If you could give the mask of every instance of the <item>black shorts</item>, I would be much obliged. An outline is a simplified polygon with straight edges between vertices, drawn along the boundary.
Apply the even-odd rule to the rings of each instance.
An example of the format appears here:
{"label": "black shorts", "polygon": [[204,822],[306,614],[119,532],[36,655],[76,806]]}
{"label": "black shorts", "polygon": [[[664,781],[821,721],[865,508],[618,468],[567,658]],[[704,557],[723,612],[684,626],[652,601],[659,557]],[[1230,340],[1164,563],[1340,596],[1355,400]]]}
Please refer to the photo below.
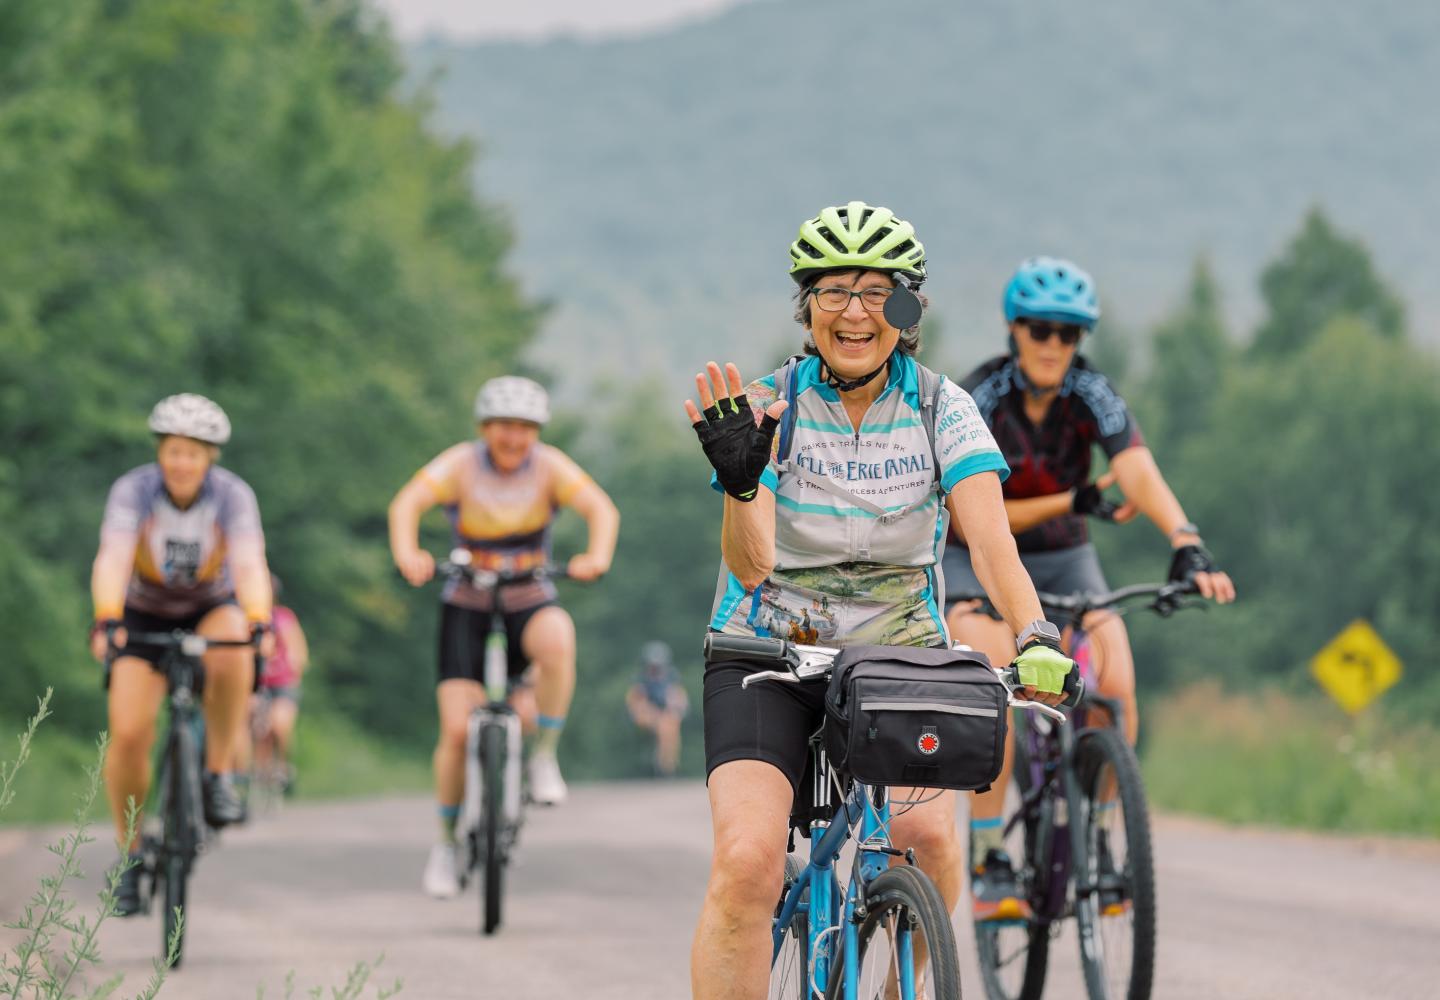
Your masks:
{"label": "black shorts", "polygon": [[[484,682],[484,651],[496,612],[475,610],[442,603],[438,655],[438,681],[461,679]],[[522,649],[521,639],[525,626],[536,613],[558,602],[549,601],[524,610],[498,613],[502,621],[507,641],[507,674],[512,683],[519,679],[530,664]]]}
{"label": "black shorts", "polygon": [[[1078,593],[1103,593],[1109,590],[1095,547],[1091,542],[1069,548],[1040,552],[1021,552],[1020,559],[1036,590],[1059,595]],[[984,593],[975,575],[968,548],[952,541],[946,548],[941,566],[947,595],[946,611],[961,597]],[[1050,621],[1063,630],[1069,623],[1065,616],[1058,615]],[[983,612],[998,620],[1000,616],[992,607],[986,607]]]}
{"label": "black shorts", "polygon": [[[121,623],[128,633],[166,633],[177,629],[193,632],[204,618],[217,607],[237,604],[233,598],[227,598],[187,616],[177,617],[161,616],[137,610],[127,605],[123,611]],[[127,646],[117,651],[116,657],[135,657],[146,661],[158,670],[166,647],[127,641]],[[108,691],[110,684],[111,664],[106,663],[102,687]]]}
{"label": "black shorts", "polygon": [[808,741],[824,721],[825,679],[800,683],[762,682],[743,689],[740,682],[748,674],[777,668],[773,660],[733,659],[709,663],[703,677],[703,710],[707,777],[719,765],[736,760],[760,760],[780,768],[797,793],[809,762]]}

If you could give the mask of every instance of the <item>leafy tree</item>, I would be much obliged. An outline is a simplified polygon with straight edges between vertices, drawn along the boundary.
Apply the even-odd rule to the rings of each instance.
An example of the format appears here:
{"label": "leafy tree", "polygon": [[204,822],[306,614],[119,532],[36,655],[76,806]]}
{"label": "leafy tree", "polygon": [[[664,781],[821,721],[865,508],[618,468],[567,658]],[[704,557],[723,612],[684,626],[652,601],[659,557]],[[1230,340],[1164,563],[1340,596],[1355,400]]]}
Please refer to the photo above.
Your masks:
{"label": "leafy tree", "polygon": [[1267,266],[1261,276],[1261,290],[1270,313],[1257,332],[1251,351],[1254,356],[1278,357],[1300,351],[1337,315],[1348,314],[1361,318],[1382,336],[1401,337],[1405,316],[1402,305],[1375,272],[1369,255],[1362,243],[1338,233],[1319,207],[1310,210],[1300,230],[1279,259]]}
{"label": "leafy tree", "polygon": [[1211,423],[1215,402],[1225,376],[1231,348],[1224,325],[1219,293],[1207,261],[1202,258],[1195,262],[1187,295],[1178,311],[1159,325],[1154,333],[1152,370],[1138,406],[1144,411],[1143,429],[1150,444],[1158,455],[1164,455],[1190,435],[1204,433]]}

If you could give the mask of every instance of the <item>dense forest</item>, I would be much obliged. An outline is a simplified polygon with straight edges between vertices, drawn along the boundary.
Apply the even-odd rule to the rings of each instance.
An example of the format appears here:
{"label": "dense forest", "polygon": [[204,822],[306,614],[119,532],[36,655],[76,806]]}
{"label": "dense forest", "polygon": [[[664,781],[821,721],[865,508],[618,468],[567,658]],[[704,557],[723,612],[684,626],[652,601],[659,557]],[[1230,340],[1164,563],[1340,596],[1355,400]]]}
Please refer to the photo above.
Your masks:
{"label": "dense forest", "polygon": [[[98,667],[87,657],[88,577],[105,490],[115,477],[152,456],[144,419],[155,399],[176,391],[203,391],[228,409],[237,431],[222,460],[257,488],[271,559],[309,632],[317,664],[305,705],[311,731],[394,758],[422,759],[433,737],[435,591],[408,589],[391,567],[384,534],[388,498],[428,458],[471,433],[470,398],[486,376],[518,368],[544,376],[596,360],[586,348],[538,339],[548,308],[517,280],[517,204],[502,209],[484,186],[475,194],[475,146],[443,135],[431,97],[408,82],[400,51],[360,0],[12,0],[0,8],[0,517],[0,735],[6,742],[36,694],[55,687],[56,727],[78,744],[105,725]],[[1369,618],[1411,668],[1391,702],[1395,719],[1432,719],[1440,706],[1440,681],[1425,653],[1440,640],[1440,493],[1440,365],[1416,339],[1403,292],[1376,269],[1367,246],[1317,208],[1292,215],[1289,240],[1258,273],[1258,322],[1234,329],[1216,267],[1203,259],[1166,277],[1165,287],[1186,289],[1151,330],[1106,322],[1086,348],[1124,389],[1163,468],[1242,594],[1236,607],[1132,626],[1147,696],[1205,676],[1245,689],[1259,678],[1292,685],[1316,649],[1353,617]],[[693,694],[698,694],[698,648],[716,578],[719,503],[671,382],[597,381],[586,398],[569,402],[547,433],[610,491],[625,517],[614,571],[597,586],[564,590],[581,632],[581,680],[563,753],[573,776],[643,774],[645,753],[622,708],[640,644],[658,636],[675,646]],[[1168,562],[1164,542],[1147,524],[1096,528],[1112,584],[1159,578]],[[957,377],[1001,345],[940,341],[930,358]],[[767,362],[799,340],[780,294],[764,321]],[[557,535],[561,556],[583,545],[582,525],[567,516]],[[788,198],[777,195],[773,242],[794,225]],[[740,324],[768,300],[762,294],[723,318]],[[685,760],[698,768],[699,730],[693,717]],[[558,308],[584,306],[584,288],[572,300],[547,290]],[[436,517],[427,540],[443,551],[443,521]],[[661,349],[638,338],[634,355]]]}

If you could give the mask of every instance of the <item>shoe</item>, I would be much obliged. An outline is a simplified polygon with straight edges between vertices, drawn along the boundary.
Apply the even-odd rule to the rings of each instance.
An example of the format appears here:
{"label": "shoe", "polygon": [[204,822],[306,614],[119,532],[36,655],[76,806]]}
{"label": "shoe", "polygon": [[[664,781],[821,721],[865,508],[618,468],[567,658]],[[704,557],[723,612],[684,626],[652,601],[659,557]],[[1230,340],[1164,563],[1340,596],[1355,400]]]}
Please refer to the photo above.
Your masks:
{"label": "shoe", "polygon": [[122,872],[114,893],[114,916],[127,917],[141,912],[143,907],[141,892],[141,879],[144,867],[142,856],[138,853],[133,853],[128,856],[129,867]]}
{"label": "shoe", "polygon": [[457,871],[457,849],[455,843],[433,845],[424,872],[422,882],[425,893],[438,899],[453,898],[459,894],[460,886]]}
{"label": "shoe", "polygon": [[561,774],[556,757],[553,753],[536,753],[529,759],[528,772],[530,797],[533,802],[543,805],[557,805],[563,803],[568,795],[568,788]]}
{"label": "shoe", "polygon": [[208,772],[204,775],[202,793],[204,818],[208,825],[216,829],[235,823],[243,822],[246,814],[244,803],[237,792],[232,776],[227,773]]}
{"label": "shoe", "polygon": [[1132,905],[1130,897],[1128,880],[1116,868],[1109,843],[1108,831],[1102,829],[1098,832],[1096,878],[1099,889],[1099,906],[1102,917],[1122,916],[1130,911]]}
{"label": "shoe", "polygon": [[1028,903],[1021,895],[1010,857],[1004,851],[992,849],[987,852],[984,864],[972,875],[973,920],[978,923],[989,922],[1028,921],[1034,916]]}

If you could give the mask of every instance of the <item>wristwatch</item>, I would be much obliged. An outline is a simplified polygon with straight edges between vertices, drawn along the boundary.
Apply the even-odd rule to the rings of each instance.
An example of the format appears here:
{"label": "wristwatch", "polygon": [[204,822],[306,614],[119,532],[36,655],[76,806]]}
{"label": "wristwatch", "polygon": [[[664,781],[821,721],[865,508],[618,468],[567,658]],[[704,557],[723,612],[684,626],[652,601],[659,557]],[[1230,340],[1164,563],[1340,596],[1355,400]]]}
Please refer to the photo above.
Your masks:
{"label": "wristwatch", "polygon": [[1187,522],[1177,526],[1168,535],[1169,540],[1173,541],[1176,535],[1185,534],[1189,534],[1194,535],[1198,538],[1200,534],[1198,527],[1192,522]]}
{"label": "wristwatch", "polygon": [[1061,640],[1060,630],[1052,623],[1044,619],[1037,619],[1026,626],[1016,639],[1017,650],[1022,651],[1033,641],[1040,640],[1059,648]]}

